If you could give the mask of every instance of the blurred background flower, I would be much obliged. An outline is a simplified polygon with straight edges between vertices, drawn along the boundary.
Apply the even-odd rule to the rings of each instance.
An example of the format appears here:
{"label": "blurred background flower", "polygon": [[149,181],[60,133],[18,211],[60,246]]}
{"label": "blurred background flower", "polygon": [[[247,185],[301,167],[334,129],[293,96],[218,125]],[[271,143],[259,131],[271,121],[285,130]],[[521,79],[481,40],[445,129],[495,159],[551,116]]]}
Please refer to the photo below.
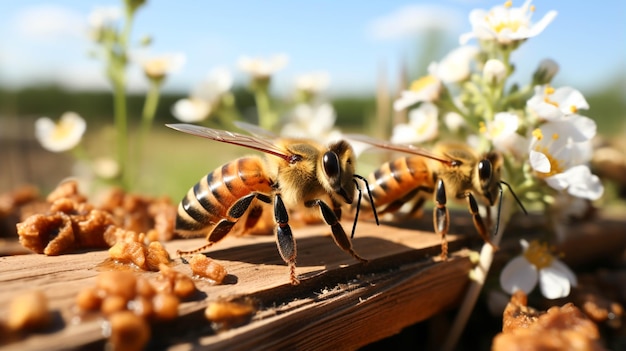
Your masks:
{"label": "blurred background flower", "polygon": [[69,150],[77,146],[86,130],[86,122],[81,116],[74,112],[67,112],[62,115],[57,123],[46,117],[39,118],[35,123],[35,135],[42,146],[46,149],[53,152],[61,152]]}

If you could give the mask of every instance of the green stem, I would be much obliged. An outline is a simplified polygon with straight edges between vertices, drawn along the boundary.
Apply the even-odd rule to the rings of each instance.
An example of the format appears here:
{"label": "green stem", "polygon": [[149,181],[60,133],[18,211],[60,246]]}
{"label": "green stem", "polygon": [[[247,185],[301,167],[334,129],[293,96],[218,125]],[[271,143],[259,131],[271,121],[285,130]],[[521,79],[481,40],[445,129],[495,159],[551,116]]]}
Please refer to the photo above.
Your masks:
{"label": "green stem", "polygon": [[271,131],[277,124],[276,115],[271,111],[269,95],[266,89],[255,89],[255,98],[259,120],[259,126],[264,129]]}
{"label": "green stem", "polygon": [[122,188],[128,190],[130,186],[130,175],[131,173],[129,160],[127,108],[126,93],[126,81],[125,72],[127,61],[127,47],[133,20],[133,10],[127,5],[125,13],[125,20],[124,27],[118,41],[118,45],[109,47],[109,74],[113,85],[114,103],[114,118],[117,135],[117,157],[120,168],[120,181]]}
{"label": "green stem", "polygon": [[114,115],[117,144],[117,157],[120,168],[120,180],[122,188],[128,189],[129,183],[129,178],[128,145],[128,135],[127,116],[126,101],[125,86],[123,82],[119,82],[119,76],[118,79],[114,79],[113,85],[114,93]]}
{"label": "green stem", "polygon": [[151,84],[144,103],[142,114],[142,119],[140,139],[140,149],[143,150],[145,139],[149,132],[153,122],[155,116],[159,101],[160,97],[160,91],[161,81],[151,80]]}

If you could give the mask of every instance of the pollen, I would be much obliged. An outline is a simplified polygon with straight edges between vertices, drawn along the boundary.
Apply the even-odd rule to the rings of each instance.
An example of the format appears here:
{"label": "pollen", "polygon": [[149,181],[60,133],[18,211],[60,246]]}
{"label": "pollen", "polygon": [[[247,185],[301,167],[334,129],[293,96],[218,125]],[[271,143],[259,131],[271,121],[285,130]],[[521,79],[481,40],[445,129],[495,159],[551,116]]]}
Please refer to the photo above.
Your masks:
{"label": "pollen", "polygon": [[574,105],[571,105],[570,107],[570,111],[574,114],[576,114],[578,112],[578,108]]}
{"label": "pollen", "polygon": [[543,134],[541,130],[542,129],[536,128],[532,133],[533,137],[534,137],[538,140],[542,140],[543,138]]}
{"label": "pollen", "polygon": [[71,136],[73,129],[74,131],[74,126],[71,122],[69,123],[65,121],[62,120],[56,127],[53,132],[52,137],[53,140],[61,140],[66,139],[70,134]]}
{"label": "pollen", "polygon": [[539,243],[536,239],[530,242],[528,247],[523,254],[526,259],[538,269],[543,269],[549,267],[553,263],[554,257],[550,252],[547,243]]}
{"label": "pollen", "polygon": [[482,133],[486,133],[487,131],[487,130],[486,126],[484,122],[480,121],[479,124],[479,132]]}
{"label": "pollen", "polygon": [[558,133],[554,133],[552,136],[553,141],[554,140],[558,140],[560,136]]}
{"label": "pollen", "polygon": [[559,104],[556,102],[552,100],[547,97],[545,97],[544,100],[545,103],[552,105],[556,107],[559,107]]}
{"label": "pollen", "polygon": [[555,89],[551,86],[547,85],[544,90],[544,94],[546,95],[550,95],[554,93],[555,91]]}
{"label": "pollen", "polygon": [[529,10],[531,11],[529,12],[535,12],[536,8],[535,5],[531,5]]}
{"label": "pollen", "polygon": [[423,90],[424,88],[437,82],[437,78],[432,75],[427,75],[416,80],[411,83],[410,90],[416,92]]}
{"label": "pollen", "polygon": [[512,7],[512,1],[510,0],[508,2],[507,0],[504,4],[504,7],[508,8]]}
{"label": "pollen", "polygon": [[510,29],[512,33],[513,32],[517,32],[522,25],[523,24],[519,21],[503,21],[493,25],[492,28],[495,32],[499,33],[503,31],[505,29]]}

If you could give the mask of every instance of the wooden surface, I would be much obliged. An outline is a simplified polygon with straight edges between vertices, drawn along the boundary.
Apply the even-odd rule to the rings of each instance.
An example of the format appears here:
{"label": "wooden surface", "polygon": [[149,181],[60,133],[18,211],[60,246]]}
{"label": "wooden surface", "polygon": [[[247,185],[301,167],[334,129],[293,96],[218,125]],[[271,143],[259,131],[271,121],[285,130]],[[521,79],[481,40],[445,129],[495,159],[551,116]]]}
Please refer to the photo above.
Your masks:
{"label": "wooden surface", "polygon": [[[397,333],[403,328],[457,305],[467,283],[467,276],[471,264],[463,247],[470,241],[465,237],[449,236],[451,252],[456,252],[447,262],[437,262],[440,251],[440,239],[434,234],[411,229],[361,222],[353,243],[355,250],[371,261],[364,266],[334,245],[327,226],[313,226],[295,229],[298,250],[297,271],[302,283],[298,286],[289,285],[288,270],[279,256],[272,236],[227,237],[207,254],[225,266],[229,273],[224,285],[214,286],[200,279],[195,283],[201,292],[179,307],[180,316],[175,322],[154,325],[151,348],[181,350],[195,348],[242,350],[295,348],[300,349],[352,349]],[[36,289],[42,290],[48,298],[55,321],[54,327],[47,332],[35,334],[3,346],[7,350],[42,350],[76,348],[101,348],[104,344],[100,319],[80,320],[74,312],[74,298],[83,287],[92,286],[99,271],[98,265],[108,257],[107,251],[93,251],[52,257],[41,255],[27,255],[0,257],[0,311],[5,311],[9,301],[21,292]],[[260,308],[247,325],[216,333],[203,315],[207,302],[232,298],[250,297]],[[204,239],[168,241],[166,248],[174,258],[177,249],[192,249],[204,244]],[[190,273],[190,269],[177,259],[174,264],[177,270]],[[158,273],[142,272],[148,278]],[[477,236],[471,236],[471,241],[478,242]]]}
{"label": "wooden surface", "polygon": [[[195,281],[200,292],[179,306],[179,317],[173,322],[153,324],[153,337],[149,348],[159,350],[218,349],[241,350],[266,349],[354,349],[397,333],[403,328],[458,305],[468,282],[468,273],[472,266],[467,247],[478,248],[482,242],[474,230],[468,216],[455,214],[450,231],[468,233],[464,236],[449,235],[451,258],[445,262],[439,261],[440,238],[426,231],[431,224],[429,220],[408,223],[401,227],[361,222],[353,242],[355,250],[371,262],[364,265],[351,258],[334,244],[326,225],[294,229],[297,241],[299,286],[290,286],[287,267],[280,258],[272,236],[227,237],[206,254],[225,266],[229,273],[223,285],[215,286],[201,280]],[[11,298],[25,291],[41,289],[48,298],[55,323],[52,329],[0,346],[2,350],[103,349],[105,341],[101,331],[102,320],[98,318],[80,320],[74,312],[74,300],[77,293],[85,287],[93,285],[101,263],[108,257],[107,251],[92,251],[53,257],[35,254],[0,257],[0,313],[4,313]],[[590,262],[621,256],[626,248],[626,227],[622,213],[592,222],[572,225],[568,231],[568,239],[557,251],[565,254],[564,260],[574,268],[583,267]],[[204,317],[204,309],[211,300],[250,298],[259,308],[248,324],[228,330],[216,332]],[[542,237],[542,218],[538,216],[518,217],[511,225],[495,259],[496,265],[502,265],[519,253],[519,236],[529,240]],[[177,249],[192,249],[204,244],[204,239],[173,240],[165,244],[173,258]],[[190,274],[189,267],[176,258],[174,268]],[[147,277],[157,276],[152,272],[140,272]]]}

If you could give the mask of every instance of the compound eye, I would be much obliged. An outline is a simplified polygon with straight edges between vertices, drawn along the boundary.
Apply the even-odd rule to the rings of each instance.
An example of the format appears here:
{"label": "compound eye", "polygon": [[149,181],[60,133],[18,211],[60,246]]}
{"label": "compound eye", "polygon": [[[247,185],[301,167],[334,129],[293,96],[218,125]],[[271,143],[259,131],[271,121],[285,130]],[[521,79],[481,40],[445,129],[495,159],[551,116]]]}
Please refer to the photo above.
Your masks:
{"label": "compound eye", "polygon": [[339,177],[340,172],[340,168],[338,156],[332,151],[327,151],[323,156],[323,163],[324,171],[329,178]]}
{"label": "compound eye", "polygon": [[479,162],[478,167],[478,173],[479,177],[482,182],[488,182],[491,180],[492,174],[492,166],[490,161],[486,159],[484,159]]}

